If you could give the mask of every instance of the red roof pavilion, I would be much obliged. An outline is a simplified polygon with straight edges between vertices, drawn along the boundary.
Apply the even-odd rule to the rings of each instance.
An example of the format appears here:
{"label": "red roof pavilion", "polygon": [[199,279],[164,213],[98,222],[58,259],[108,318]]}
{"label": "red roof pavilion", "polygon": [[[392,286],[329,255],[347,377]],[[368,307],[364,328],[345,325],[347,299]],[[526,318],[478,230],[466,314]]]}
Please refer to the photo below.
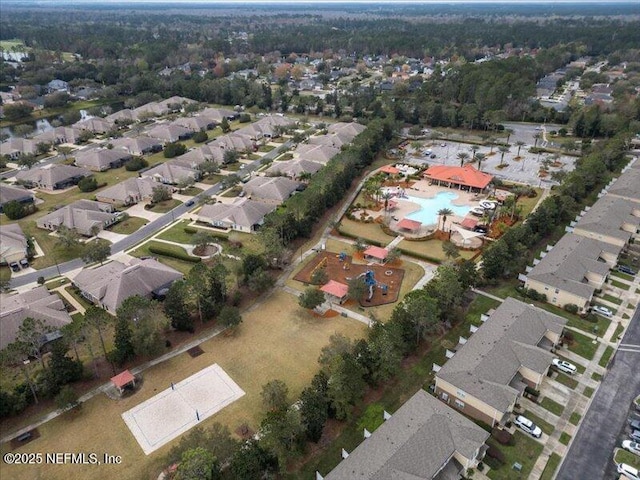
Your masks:
{"label": "red roof pavilion", "polygon": [[320,288],[321,291],[328,294],[338,298],[342,299],[347,296],[349,288],[348,285],[333,280],[329,280],[327,283]]}
{"label": "red roof pavilion", "polygon": [[389,251],[384,248],[375,246],[371,246],[366,249],[363,253],[365,257],[371,257],[383,261],[387,258]]}
{"label": "red roof pavilion", "polygon": [[423,223],[417,221],[406,218],[404,218],[398,222],[397,225],[398,228],[405,229],[411,231],[418,231]]}
{"label": "red roof pavilion", "polygon": [[493,176],[478,170],[471,165],[466,165],[462,167],[442,165],[436,165],[427,169],[424,174],[425,178],[438,182],[442,182],[454,185],[465,186],[482,190],[487,187],[492,180]]}
{"label": "red roof pavilion", "polygon": [[385,165],[380,169],[380,173],[381,172],[392,175],[399,174],[400,172],[400,170],[393,166],[389,165]]}
{"label": "red roof pavilion", "polygon": [[128,370],[126,370],[111,378],[111,381],[116,388],[122,393],[123,388],[124,388],[132,382],[135,386],[135,378],[133,374]]}

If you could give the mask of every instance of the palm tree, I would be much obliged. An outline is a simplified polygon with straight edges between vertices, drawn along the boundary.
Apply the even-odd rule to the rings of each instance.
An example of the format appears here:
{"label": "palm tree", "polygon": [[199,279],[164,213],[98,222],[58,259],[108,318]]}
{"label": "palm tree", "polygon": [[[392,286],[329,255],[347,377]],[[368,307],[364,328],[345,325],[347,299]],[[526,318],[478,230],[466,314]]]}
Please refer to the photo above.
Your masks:
{"label": "palm tree", "polygon": [[507,132],[507,138],[506,142],[508,145],[510,137],[514,132],[512,129],[507,129],[509,128],[505,129],[505,132]]}
{"label": "palm tree", "polygon": [[389,191],[385,191],[381,196],[384,201],[384,212],[387,213],[388,211],[388,207],[389,201],[393,196]]}
{"label": "palm tree", "polygon": [[471,147],[472,153],[473,151],[472,162],[475,160],[477,152],[478,151],[480,147],[476,145],[474,145]]}
{"label": "palm tree", "polygon": [[537,146],[537,144],[541,137],[541,134],[539,133],[535,133],[537,134],[534,134],[535,143],[534,144],[534,148],[538,147]]}
{"label": "palm tree", "polygon": [[457,155],[457,157],[460,161],[460,165],[461,167],[465,164],[464,163],[469,156],[469,154],[465,152],[459,152]]}
{"label": "palm tree", "polygon": [[510,150],[508,146],[499,146],[498,148],[501,154],[500,166],[502,166],[505,153],[509,152]]}
{"label": "palm tree", "polygon": [[516,144],[518,147],[517,155],[519,158],[520,154],[520,151],[521,147],[525,145],[525,142],[521,141],[517,141]]}
{"label": "palm tree", "polygon": [[486,157],[487,156],[483,153],[477,153],[475,156],[476,159],[478,163],[478,170],[481,171],[481,164],[482,162]]}
{"label": "palm tree", "polygon": [[452,215],[453,213],[452,209],[446,208],[442,208],[437,212],[440,217],[442,217],[442,229],[443,233],[445,230],[445,226],[447,218],[448,215]]}
{"label": "palm tree", "polygon": [[491,137],[490,137],[488,141],[490,146],[490,154],[492,154],[495,146],[495,138]]}

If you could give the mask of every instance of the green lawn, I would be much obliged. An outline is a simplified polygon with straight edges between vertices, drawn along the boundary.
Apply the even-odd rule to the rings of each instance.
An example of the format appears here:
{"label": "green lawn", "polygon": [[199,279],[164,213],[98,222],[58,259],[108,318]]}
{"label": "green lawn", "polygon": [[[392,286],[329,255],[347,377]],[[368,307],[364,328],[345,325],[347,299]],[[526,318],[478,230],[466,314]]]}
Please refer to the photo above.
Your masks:
{"label": "green lawn", "polygon": [[574,389],[577,387],[578,383],[575,379],[559,371],[558,375],[555,380],[564,385],[572,389]]}
{"label": "green lawn", "polygon": [[221,167],[224,170],[234,172],[238,172],[244,164],[240,162],[236,162],[234,163],[226,164]]}
{"label": "green lawn", "polygon": [[615,277],[621,278],[629,281],[633,281],[634,280],[634,276],[615,270],[612,270],[609,275]]}
{"label": "green lawn", "polygon": [[625,283],[614,280],[611,280],[611,284],[616,287],[625,290],[629,290],[631,286]]}
{"label": "green lawn", "polygon": [[602,367],[606,367],[610,359],[614,352],[614,350],[611,346],[607,346],[602,356],[599,361],[599,365]]}
{"label": "green lawn", "polygon": [[577,412],[573,412],[570,417],[569,420],[570,423],[577,426],[581,418],[581,415]]}
{"label": "green lawn", "polygon": [[593,372],[591,376],[593,380],[598,381],[598,382],[602,379],[602,375],[596,372]]}
{"label": "green lawn", "polygon": [[87,309],[92,306],[92,303],[90,302],[77,292],[75,287],[70,285],[70,286],[65,287],[64,290],[68,293],[86,309]]}
{"label": "green lawn", "polygon": [[615,304],[620,305],[622,302],[623,301],[619,298],[613,296],[609,294],[605,294],[601,296],[603,299]]}
{"label": "green lawn", "polygon": [[195,196],[203,192],[203,190],[197,187],[193,186],[183,190],[180,194],[188,196]]}
{"label": "green lawn", "polygon": [[230,198],[237,197],[240,193],[242,191],[242,187],[240,186],[235,186],[227,190],[220,196]]}
{"label": "green lawn", "polygon": [[156,204],[148,210],[156,213],[166,213],[172,210],[178,206],[182,204],[182,202],[176,199],[170,199],[172,200],[167,200]]}
{"label": "green lawn", "polygon": [[591,398],[594,392],[594,389],[591,387],[585,387],[584,392],[583,390],[583,395],[587,397],[587,398]]}
{"label": "green lawn", "polygon": [[548,435],[551,435],[553,432],[555,427],[551,424],[535,414],[533,412],[526,410],[523,415],[534,423],[542,429],[542,431]]}
{"label": "green lawn", "polygon": [[[518,431],[514,435],[515,441],[515,445],[511,446],[493,444],[501,450],[505,457],[505,464],[494,470],[493,469],[488,472],[488,477],[495,480],[504,480],[527,479],[535,463],[543,449],[543,445],[522,433]],[[516,472],[512,467],[515,462],[522,464],[522,471]]]}
{"label": "green lawn", "polygon": [[485,313],[491,309],[497,308],[500,304],[498,301],[483,295],[476,295],[474,299],[469,306],[467,310],[466,319],[476,326],[483,324],[480,320],[480,315]]}
{"label": "green lawn", "polygon": [[223,175],[215,174],[211,174],[200,180],[200,183],[203,183],[209,185],[214,185],[220,182],[224,177]]}
{"label": "green lawn", "polygon": [[545,397],[540,403],[541,406],[555,415],[560,416],[564,410],[564,406],[551,399],[552,398]]}
{"label": "green lawn", "polygon": [[617,341],[618,337],[622,334],[624,330],[624,326],[622,324],[618,324],[610,340],[614,342]]}
{"label": "green lawn", "polygon": [[559,465],[562,457],[556,453],[552,453],[549,458],[541,476],[539,480],[552,480]]}
{"label": "green lawn", "polygon": [[140,217],[130,217],[125,220],[117,223],[109,228],[108,230],[114,233],[123,234],[127,235],[132,233],[136,231],[148,223],[148,220]]}
{"label": "green lawn", "polygon": [[615,463],[619,464],[620,463],[625,463],[637,469],[640,469],[640,456],[636,455],[632,453],[622,449],[618,449],[615,454],[614,459]]}
{"label": "green lawn", "polygon": [[559,438],[560,443],[565,444],[563,445],[568,445],[572,437],[568,433],[564,432],[562,432],[560,437]]}
{"label": "green lawn", "polygon": [[569,345],[569,350],[589,360],[593,359],[595,353],[598,346],[598,342],[594,343],[592,339],[586,336],[576,332],[572,330],[571,334],[575,340]]}
{"label": "green lawn", "polygon": [[277,147],[270,145],[261,145],[258,149],[259,152],[263,153],[267,153],[275,149]]}
{"label": "green lawn", "polygon": [[191,269],[196,263],[188,262],[179,259],[156,254],[149,251],[149,246],[154,245],[161,245],[169,248],[174,247],[183,251],[185,250],[180,247],[163,243],[151,241],[128,253],[134,257],[155,256],[162,263],[177,270],[185,275],[188,274]]}

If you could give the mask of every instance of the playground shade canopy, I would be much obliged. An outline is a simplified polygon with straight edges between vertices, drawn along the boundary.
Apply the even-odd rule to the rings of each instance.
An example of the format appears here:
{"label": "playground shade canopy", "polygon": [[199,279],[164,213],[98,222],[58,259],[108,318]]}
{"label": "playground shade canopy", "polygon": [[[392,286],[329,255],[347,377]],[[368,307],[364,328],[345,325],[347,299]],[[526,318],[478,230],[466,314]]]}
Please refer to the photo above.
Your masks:
{"label": "playground shade canopy", "polygon": [[365,257],[371,257],[380,260],[385,260],[389,253],[385,248],[374,246],[369,246],[363,253]]}
{"label": "playground shade canopy", "polygon": [[406,218],[404,218],[398,222],[397,226],[398,228],[407,230],[412,231],[418,231],[420,228],[422,224],[421,222],[413,220]]}
{"label": "playground shade canopy", "polygon": [[323,292],[338,298],[344,298],[348,293],[349,288],[348,285],[332,280],[328,280],[330,281],[323,286],[319,289]]}

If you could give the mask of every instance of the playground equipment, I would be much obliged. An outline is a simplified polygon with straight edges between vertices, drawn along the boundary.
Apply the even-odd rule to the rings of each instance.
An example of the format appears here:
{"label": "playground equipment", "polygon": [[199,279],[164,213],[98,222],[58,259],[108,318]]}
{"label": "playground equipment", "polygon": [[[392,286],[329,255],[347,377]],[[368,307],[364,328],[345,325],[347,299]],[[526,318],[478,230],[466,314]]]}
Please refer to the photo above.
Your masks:
{"label": "playground equipment", "polygon": [[367,287],[369,291],[369,295],[366,300],[370,302],[373,296],[374,289],[377,285],[382,291],[382,295],[387,295],[388,291],[388,285],[380,283],[375,279],[375,275],[373,270],[367,270],[355,278],[359,279],[364,277],[364,282]]}
{"label": "playground equipment", "polygon": [[344,252],[341,252],[338,257],[340,262],[344,262],[346,260],[347,256],[348,255]]}

